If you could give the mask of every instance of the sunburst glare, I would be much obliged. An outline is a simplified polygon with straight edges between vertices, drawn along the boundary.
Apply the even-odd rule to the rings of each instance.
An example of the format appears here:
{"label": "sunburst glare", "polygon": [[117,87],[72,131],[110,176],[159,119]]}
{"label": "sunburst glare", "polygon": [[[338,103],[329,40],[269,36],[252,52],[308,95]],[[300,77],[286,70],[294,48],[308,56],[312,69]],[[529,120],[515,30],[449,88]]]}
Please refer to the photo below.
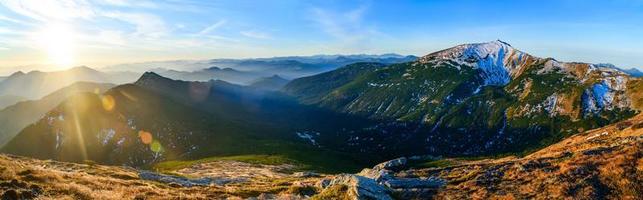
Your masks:
{"label": "sunburst glare", "polygon": [[74,40],[75,38],[75,34],[72,29],[68,25],[62,24],[50,24],[35,34],[35,40],[38,44],[41,49],[47,54],[47,63],[53,65],[55,68],[60,69],[72,66],[75,62],[75,58],[74,54],[75,44]]}

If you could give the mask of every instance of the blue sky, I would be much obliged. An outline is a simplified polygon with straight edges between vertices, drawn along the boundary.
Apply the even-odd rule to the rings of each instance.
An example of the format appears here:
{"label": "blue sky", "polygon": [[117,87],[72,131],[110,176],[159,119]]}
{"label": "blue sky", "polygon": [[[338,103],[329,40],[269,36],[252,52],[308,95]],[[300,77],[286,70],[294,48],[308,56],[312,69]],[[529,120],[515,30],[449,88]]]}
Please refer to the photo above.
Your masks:
{"label": "blue sky", "polygon": [[74,65],[101,66],[119,63],[184,59],[234,58],[324,54],[370,54],[393,53],[422,55],[462,43],[482,42],[501,39],[524,51],[540,57],[553,57],[559,60],[598,63],[612,63],[622,67],[643,69],[643,0],[604,0],[478,1],[383,1],[351,1],[347,0],[329,1],[257,0],[211,1],[81,0],[0,0],[0,68],[43,65],[62,68]]}

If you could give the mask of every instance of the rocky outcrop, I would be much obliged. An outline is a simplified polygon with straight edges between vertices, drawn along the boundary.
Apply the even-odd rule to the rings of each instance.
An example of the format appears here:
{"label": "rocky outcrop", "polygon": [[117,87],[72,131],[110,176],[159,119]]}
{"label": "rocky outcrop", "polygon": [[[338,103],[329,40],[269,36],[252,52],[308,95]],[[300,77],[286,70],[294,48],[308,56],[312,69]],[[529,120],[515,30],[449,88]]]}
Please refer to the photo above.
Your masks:
{"label": "rocky outcrop", "polygon": [[330,189],[334,186],[341,185],[348,186],[347,194],[350,199],[359,199],[388,200],[392,200],[389,189],[379,184],[374,180],[363,176],[350,174],[342,174],[336,176],[331,179],[327,179],[321,180],[318,186],[320,186],[324,189]]}
{"label": "rocky outcrop", "polygon": [[369,169],[364,169],[359,173],[355,175],[343,175],[337,176],[331,179],[325,179],[319,182],[318,186],[324,189],[332,188],[332,186],[340,184],[348,186],[349,193],[353,199],[390,199],[390,194],[394,193],[398,196],[412,198],[428,198],[432,196],[436,190],[445,185],[447,181],[434,177],[422,178],[396,177],[395,173],[404,170],[407,166],[408,158],[402,157],[381,163]]}

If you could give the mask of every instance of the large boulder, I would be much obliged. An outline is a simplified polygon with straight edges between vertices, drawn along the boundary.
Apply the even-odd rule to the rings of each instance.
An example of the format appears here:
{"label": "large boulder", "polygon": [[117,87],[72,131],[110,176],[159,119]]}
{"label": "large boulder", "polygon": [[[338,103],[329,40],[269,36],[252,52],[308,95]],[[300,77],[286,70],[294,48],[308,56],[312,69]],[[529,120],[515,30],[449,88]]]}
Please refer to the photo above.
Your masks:
{"label": "large boulder", "polygon": [[395,170],[400,170],[406,167],[407,159],[404,157],[391,160],[379,164],[370,169],[367,168],[362,170],[358,175],[373,179],[379,183],[387,180],[393,178],[393,174]]}
{"label": "large boulder", "polygon": [[[331,189],[335,187],[332,186],[343,185],[348,187],[347,195],[350,199],[369,200],[392,200],[391,196],[389,195],[391,191],[387,188],[379,184],[374,180],[369,178],[357,175],[349,174],[342,174],[338,175],[331,179],[321,180],[319,184],[325,190]],[[320,192],[324,194],[324,191]]]}

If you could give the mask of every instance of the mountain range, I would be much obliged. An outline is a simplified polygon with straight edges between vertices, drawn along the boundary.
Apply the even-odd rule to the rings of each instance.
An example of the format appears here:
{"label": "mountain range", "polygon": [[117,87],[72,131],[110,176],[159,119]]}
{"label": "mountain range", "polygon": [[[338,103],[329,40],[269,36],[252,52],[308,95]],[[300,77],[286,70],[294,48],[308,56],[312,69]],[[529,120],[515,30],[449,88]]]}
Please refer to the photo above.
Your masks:
{"label": "mountain range", "polygon": [[[236,80],[238,79],[226,79],[225,75],[220,76],[222,80],[230,82],[247,84],[248,82],[261,77],[271,76],[276,74],[288,79],[296,78],[331,70],[348,64],[360,62],[378,62],[387,64],[412,61],[418,58],[414,56],[404,56],[396,54],[384,54],[380,55],[331,55],[297,56],[242,59],[219,59],[184,61],[169,61],[123,64],[105,67],[103,70],[108,71],[131,71],[136,72],[153,71],[165,76],[177,78],[161,71],[168,70],[192,72],[197,72],[210,69],[215,70],[222,69],[231,73],[234,73],[238,71],[246,73],[255,78]],[[192,81],[206,81],[210,79],[188,79]]]}
{"label": "mountain range", "polygon": [[[642,80],[630,76],[620,71],[586,63],[564,63],[551,58],[539,58],[520,51],[501,41],[461,45],[426,55],[416,61],[377,67],[370,63],[360,63],[322,74],[293,80],[285,87],[284,91],[298,98],[301,102],[371,119],[386,120],[415,130],[405,135],[399,135],[392,140],[383,140],[378,143],[389,151],[396,149],[409,153],[477,155],[482,154],[535,149],[580,131],[595,128],[630,117],[641,110],[640,88]],[[363,139],[354,142],[373,143],[370,139]]]}
{"label": "mountain range", "polygon": [[[565,196],[599,198],[638,195],[641,190],[635,183],[641,179],[634,169],[641,142],[641,111],[643,107],[643,80],[611,65],[559,61],[553,58],[540,58],[519,50],[504,41],[496,41],[460,45],[415,58],[395,55],[321,56],[234,60],[207,60],[207,66],[189,71],[156,69],[140,74],[136,72],[101,72],[85,67],[74,68],[64,72],[15,74],[0,82],[0,94],[26,96],[33,99],[55,88],[63,88],[37,100],[25,101],[0,110],[0,141],[2,153],[56,161],[36,161],[18,157],[0,156],[0,162],[8,164],[6,176],[14,177],[14,181],[0,184],[0,189],[12,188],[21,181],[60,180],[55,176],[84,180],[89,176],[106,176],[101,181],[116,183],[131,182],[137,186],[160,185],[164,192],[194,193],[194,198],[260,197],[264,194],[324,199],[459,198],[469,197],[492,198],[508,194],[522,198],[557,198]],[[63,190],[56,186],[40,187],[39,192],[23,194],[31,195]],[[31,165],[55,167],[47,175]],[[82,78],[97,82],[123,82],[118,85],[74,81]],[[242,177],[227,177],[242,171],[250,172]],[[18,172],[15,163],[28,168]],[[224,194],[219,192],[224,185],[229,191]],[[25,84],[25,92],[18,89],[20,84]],[[91,184],[87,188],[105,187]],[[109,167],[100,165],[114,165],[127,167]],[[553,187],[543,186],[554,181]]]}
{"label": "mountain range", "polygon": [[[520,51],[500,40],[486,43],[461,45],[426,55],[414,61],[394,64],[367,62],[350,64],[332,71],[296,79],[287,84],[281,92],[272,92],[249,86],[241,86],[218,80],[203,82],[173,80],[151,72],[143,74],[135,83],[118,86],[103,94],[86,94],[72,97],[16,136],[3,150],[10,153],[78,162],[88,158],[107,164],[147,165],[163,160],[201,158],[214,155],[248,154],[269,151],[301,159],[290,150],[300,148],[310,152],[329,151],[336,152],[334,160],[346,160],[346,154],[362,163],[371,163],[400,156],[421,154],[453,156],[472,156],[527,152],[546,146],[572,134],[599,127],[631,117],[641,110],[641,80],[614,69],[583,63],[567,63],[548,58],[539,58]],[[165,151],[156,151],[139,138],[142,133],[158,139],[156,147],[162,146]],[[32,149],[24,148],[25,142],[41,141]],[[239,143],[252,144],[257,149],[239,149]],[[113,108],[105,109],[105,101],[114,103]],[[76,151],[80,145],[85,147],[87,152]],[[275,146],[266,146],[267,141],[274,141]]]}

